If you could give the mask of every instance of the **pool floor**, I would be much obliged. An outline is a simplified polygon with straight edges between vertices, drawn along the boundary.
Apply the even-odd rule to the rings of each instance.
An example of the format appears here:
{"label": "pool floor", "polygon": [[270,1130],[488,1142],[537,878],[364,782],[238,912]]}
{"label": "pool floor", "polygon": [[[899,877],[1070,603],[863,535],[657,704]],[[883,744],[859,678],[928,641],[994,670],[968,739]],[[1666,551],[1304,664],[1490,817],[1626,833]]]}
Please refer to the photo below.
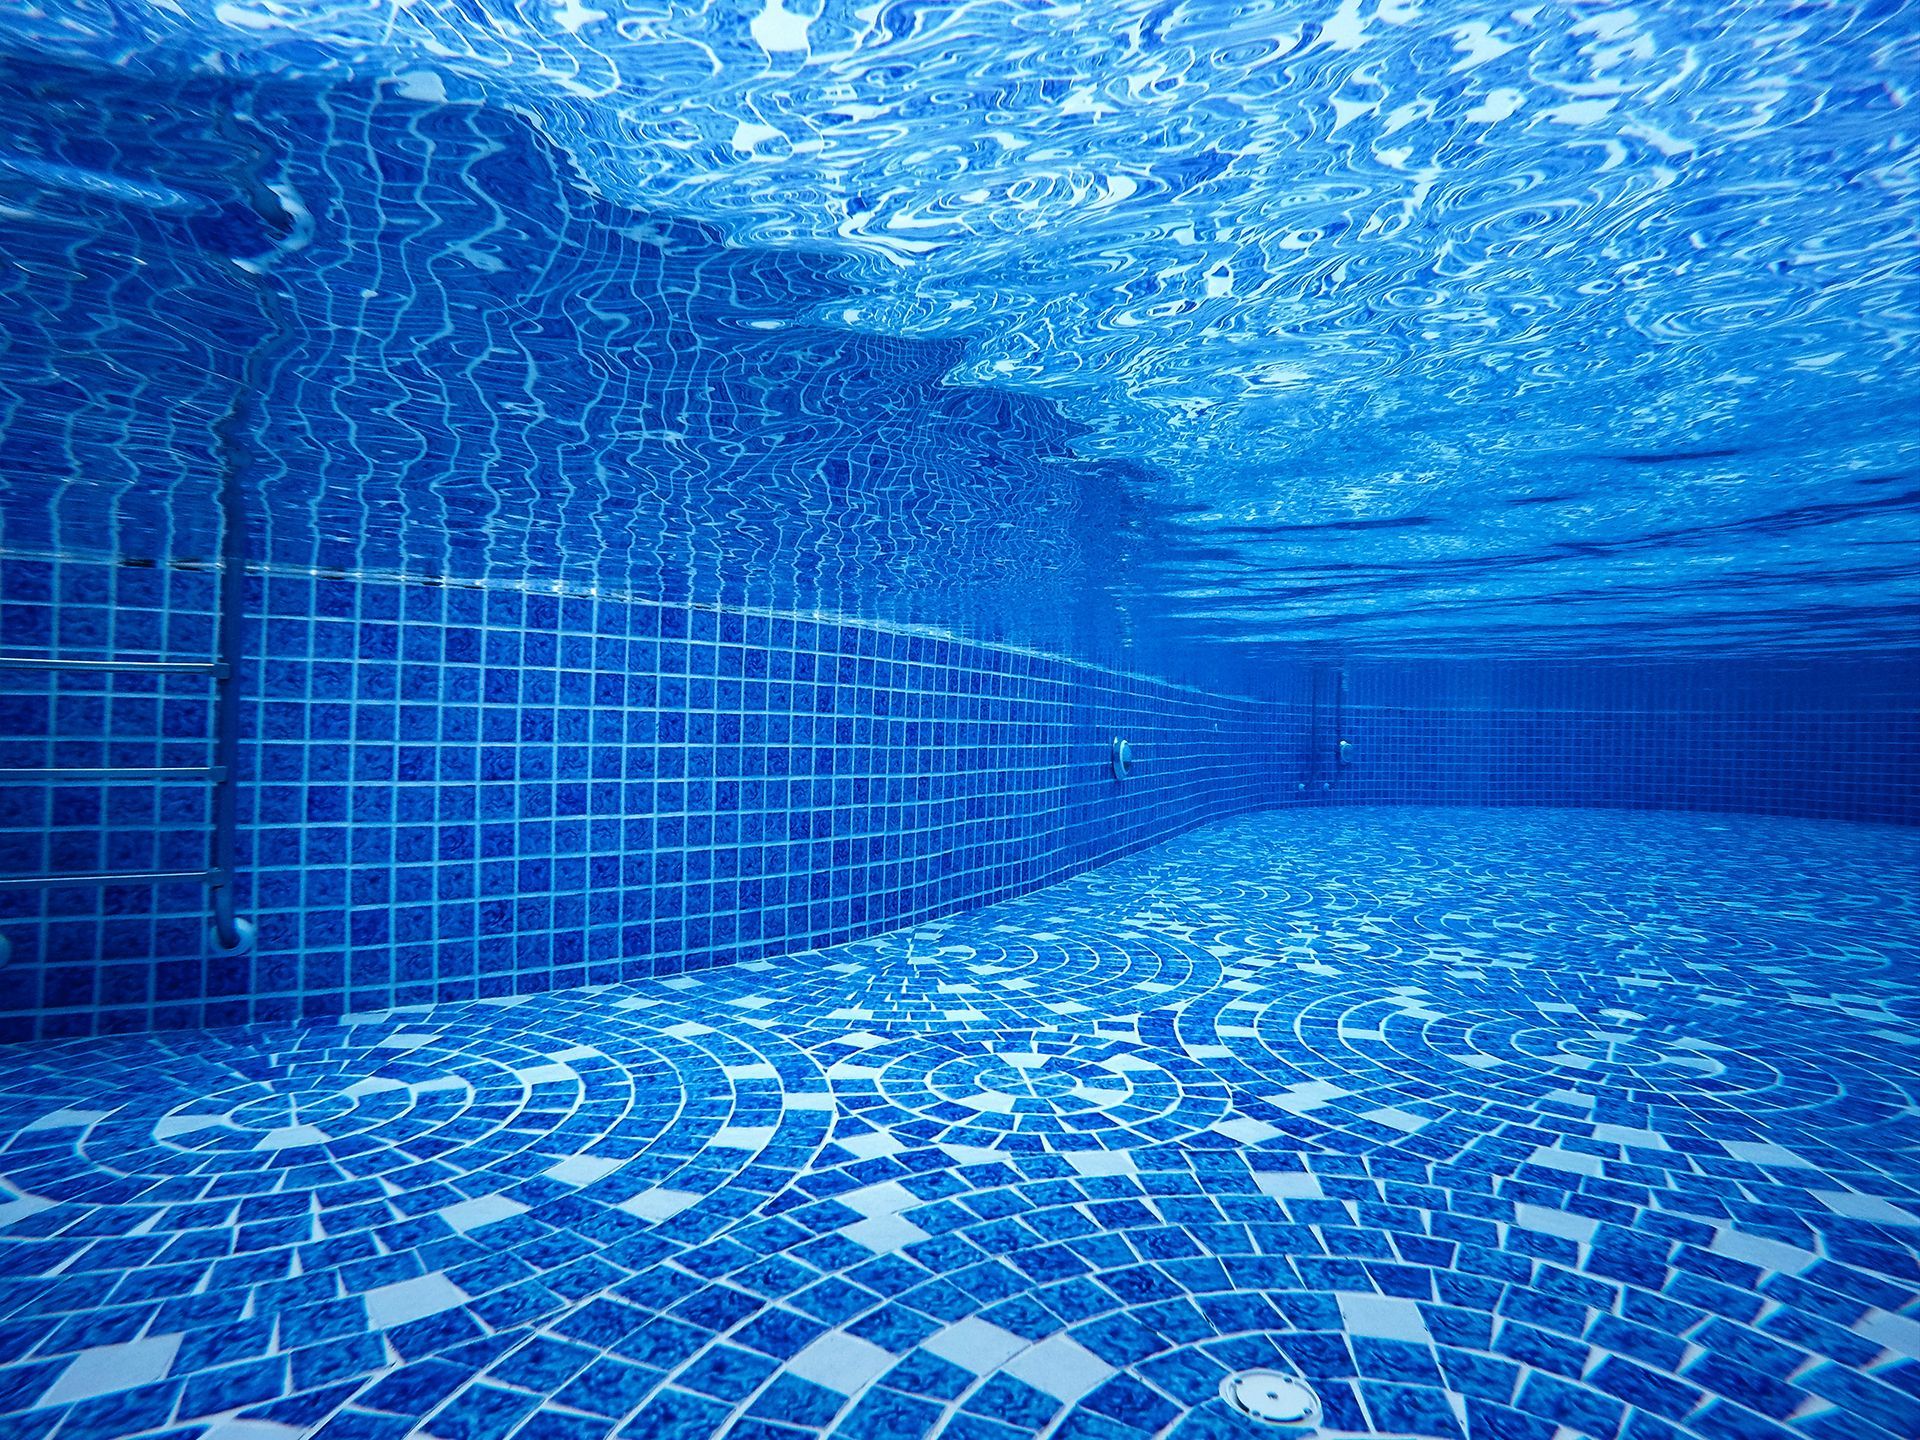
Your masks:
{"label": "pool floor", "polygon": [[1920,1437],[1920,833],[1764,818],[1598,812],[1344,809],[1271,813],[1210,828],[1011,903],[832,950],[665,980],[353,1018],[348,1023],[64,1042],[0,1051],[0,1430],[5,1436],[559,1440],[797,1437],[1112,1440],[1315,1434],[1241,1417],[1222,1392],[1228,1376],[1257,1367],[1304,1379],[1320,1402],[1319,1433],[1514,1439]]}

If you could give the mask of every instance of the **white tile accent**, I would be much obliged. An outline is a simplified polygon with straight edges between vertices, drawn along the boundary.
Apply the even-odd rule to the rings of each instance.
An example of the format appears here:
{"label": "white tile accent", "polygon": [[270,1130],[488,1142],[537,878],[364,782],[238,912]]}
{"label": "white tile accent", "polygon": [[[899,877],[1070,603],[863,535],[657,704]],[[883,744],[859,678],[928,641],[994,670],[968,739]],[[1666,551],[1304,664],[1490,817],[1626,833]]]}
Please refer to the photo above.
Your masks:
{"label": "white tile accent", "polygon": [[166,1116],[155,1123],[153,1133],[156,1140],[167,1140],[182,1135],[196,1132],[214,1126],[225,1125],[229,1122],[225,1115],[208,1115],[195,1114]]}
{"label": "white tile accent", "polygon": [[818,1337],[792,1358],[785,1367],[785,1371],[845,1396],[852,1396],[892,1366],[896,1357],[878,1346],[844,1331],[834,1330]]}
{"label": "white tile accent", "polygon": [[1556,1208],[1521,1203],[1516,1205],[1515,1224],[1531,1230],[1558,1236],[1584,1244],[1591,1244],[1598,1227],[1598,1221]]}
{"label": "white tile accent", "polygon": [[1337,1099],[1348,1097],[1351,1093],[1332,1083],[1315,1081],[1296,1084],[1288,1087],[1278,1095],[1261,1097],[1268,1103],[1297,1114],[1307,1113]]}
{"label": "white tile accent", "polygon": [[619,1203],[618,1208],[640,1218],[657,1222],[668,1219],[694,1204],[699,1197],[692,1193],[657,1186]]}
{"label": "white tile accent", "polygon": [[1624,1147],[1666,1151],[1671,1148],[1664,1137],[1656,1132],[1642,1128],[1600,1123],[1592,1125],[1593,1137],[1598,1142],[1620,1145]]}
{"label": "white tile accent", "polygon": [[709,1147],[755,1150],[762,1148],[775,1135],[777,1126],[722,1126],[708,1143]]}
{"label": "white tile accent", "polygon": [[1818,1261],[1819,1256],[1800,1247],[1765,1237],[1748,1234],[1730,1226],[1722,1226],[1717,1229],[1709,1248],[1714,1253],[1771,1271],[1792,1274]]}
{"label": "white tile accent", "polygon": [[38,1408],[67,1404],[160,1381],[168,1376],[182,1337],[176,1333],[93,1347],[78,1353],[38,1401]]}
{"label": "white tile accent", "polygon": [[723,1066],[723,1072],[729,1078],[735,1080],[774,1080],[778,1078],[778,1072],[772,1064],[762,1062],[753,1064]]}
{"label": "white tile accent", "polygon": [[879,1158],[900,1153],[908,1147],[889,1133],[884,1131],[875,1131],[838,1139],[835,1143],[858,1158],[863,1159]]}
{"label": "white tile accent", "polygon": [[1905,1226],[1920,1226],[1920,1218],[1885,1199],[1852,1191],[1814,1190],[1813,1194],[1836,1213],[1852,1218],[1883,1224]]}
{"label": "white tile accent", "polygon": [[1014,1097],[1003,1092],[988,1090],[958,1099],[955,1103],[966,1106],[982,1113],[1013,1114],[1016,1103]]}
{"label": "white tile accent", "polygon": [[23,1133],[66,1128],[85,1128],[115,1113],[110,1110],[91,1110],[61,1109],[47,1114],[23,1127]]}
{"label": "white tile accent", "polygon": [[902,1184],[888,1180],[860,1188],[838,1197],[839,1201],[867,1218],[898,1213],[925,1203]]}
{"label": "white tile accent", "polygon": [[999,1368],[1029,1344],[1026,1340],[976,1317],[968,1317],[935,1334],[923,1343],[923,1348],[977,1376],[989,1373]]}
{"label": "white tile accent", "polygon": [[438,1213],[452,1227],[464,1233],[526,1213],[529,1207],[506,1196],[486,1196],[459,1202],[442,1208]]}
{"label": "white tile accent", "polygon": [[264,1132],[254,1147],[255,1151],[273,1151],[293,1147],[326,1144],[332,1139],[325,1131],[314,1125],[298,1124],[278,1127]]}
{"label": "white tile accent", "polygon": [[1045,1338],[1013,1357],[1004,1367],[1006,1373],[1066,1404],[1072,1404],[1113,1376],[1115,1369],[1066,1334],[1057,1334]]}
{"label": "white tile accent", "polygon": [[1261,1171],[1254,1174],[1257,1187],[1263,1193],[1277,1199],[1326,1199],[1325,1193],[1318,1178],[1312,1174],[1275,1171]]}
{"label": "white tile accent", "polygon": [[200,1440],[303,1440],[312,1433],[311,1427],[293,1426],[265,1420],[230,1417],[215,1422],[201,1435]]}
{"label": "white tile accent", "polygon": [[58,1202],[35,1195],[17,1194],[8,1195],[4,1192],[0,1192],[6,1198],[0,1198],[0,1230],[43,1211],[54,1207]]}
{"label": "white tile accent", "polygon": [[383,1329],[399,1326],[464,1304],[471,1297],[443,1272],[435,1271],[421,1276],[375,1288],[363,1296],[371,1329]]}
{"label": "white tile accent", "polygon": [[577,1082],[580,1076],[569,1066],[558,1062],[528,1067],[516,1071],[523,1083],[530,1089],[537,1085],[551,1083]]}
{"label": "white tile accent", "polygon": [[1127,1151],[1092,1150],[1060,1152],[1060,1156],[1080,1175],[1091,1177],[1137,1174],[1137,1167],[1133,1155]]}
{"label": "white tile accent", "polygon": [[1602,1178],[1605,1173],[1603,1160],[1599,1157],[1582,1152],[1565,1150],[1557,1146],[1541,1146],[1536,1148],[1529,1158],[1529,1163],[1538,1164],[1570,1173]]}
{"label": "white tile accent", "polygon": [[1407,1298],[1338,1291],[1336,1295],[1346,1329],[1353,1335],[1430,1344],[1432,1337],[1416,1302]]}
{"label": "white tile accent", "polygon": [[1772,1143],[1723,1140],[1719,1142],[1732,1158],[1751,1164],[1806,1168],[1815,1168],[1811,1163],[1784,1147]]}
{"label": "white tile accent", "polygon": [[1269,1123],[1250,1117],[1243,1116],[1219,1121],[1209,1127],[1212,1131],[1242,1144],[1258,1144],[1282,1135],[1282,1131]]}
{"label": "white tile accent", "polygon": [[1920,1358],[1920,1321],[1876,1309],[1853,1326],[1855,1333],[1884,1348],[1913,1358]]}
{"label": "white tile accent", "polygon": [[559,1160],[542,1172],[545,1177],[561,1183],[578,1187],[595,1183],[616,1171],[626,1162],[622,1159],[579,1154]]}
{"label": "white tile accent", "polygon": [[930,1238],[929,1233],[897,1214],[887,1214],[867,1218],[841,1228],[840,1234],[876,1253],[889,1253]]}

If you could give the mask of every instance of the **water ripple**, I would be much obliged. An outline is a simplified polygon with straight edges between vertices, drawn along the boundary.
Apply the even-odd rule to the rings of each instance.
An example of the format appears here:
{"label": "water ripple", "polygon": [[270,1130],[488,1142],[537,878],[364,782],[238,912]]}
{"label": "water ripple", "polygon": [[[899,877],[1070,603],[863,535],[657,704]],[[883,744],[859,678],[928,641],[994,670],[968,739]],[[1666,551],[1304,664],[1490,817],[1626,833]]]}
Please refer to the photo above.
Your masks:
{"label": "water ripple", "polygon": [[[353,152],[403,140],[340,123],[368,92],[417,110],[417,208],[432,212],[476,165],[457,153],[473,109],[521,117],[566,159],[557,183],[747,248],[825,265],[772,321],[811,328],[848,350],[935,343],[944,384],[1043,399],[1067,420],[1042,456],[1113,462],[1177,516],[1132,553],[1112,608],[1152,611],[1190,637],[1522,640],[1590,625],[1680,643],[1781,643],[1819,614],[1823,641],[1865,640],[1912,619],[1914,584],[1880,565],[1886,531],[1832,526],[1787,554],[1749,544],[1713,551],[1659,536],[1737,533],[1745,516],[1782,513],[1915,463],[1913,350],[1920,304],[1920,143],[1904,120],[1920,80],[1913,7],[1740,4],[1487,11],[1460,3],[878,3],[411,3],[178,0],[164,7],[93,3],[17,9],[0,22],[0,46],[41,59],[310,87],[324,116],[301,194],[396,198],[382,159]],[[351,263],[445,286],[444,266],[521,263],[510,237],[549,232],[527,212],[478,219],[466,200],[408,234],[353,232]],[[941,562],[911,524],[873,531],[877,570],[791,595],[988,629],[993,596],[916,591]],[[677,563],[742,584],[805,572],[792,550],[730,556],[709,535]],[[1073,595],[1101,565],[1065,560],[1050,540],[1007,565]],[[661,415],[656,443],[729,466],[754,453]],[[352,444],[385,465],[425,463],[430,441],[364,439],[379,407],[351,416]],[[20,156],[0,167],[7,192],[62,190],[57,157]],[[486,346],[463,357],[475,388],[453,404],[498,420],[517,403],[480,384]],[[610,217],[574,207],[582,266],[608,263]],[[1625,469],[1607,456],[1737,450],[1738,461]],[[168,177],[126,175],[122,204],[177,209]],[[1702,590],[1746,589],[1751,627],[1721,629]],[[1385,615],[1348,601],[1334,620],[1327,581],[1358,571]],[[605,501],[571,473],[561,529]],[[406,387],[403,342],[359,358]],[[533,572],[592,568],[576,538]],[[733,506],[714,481],[698,481],[673,504]],[[602,295],[589,306],[606,335],[624,333],[621,305]],[[1008,517],[1013,481],[960,506]],[[328,322],[380,333],[371,308],[346,304]],[[899,515],[915,484],[880,481],[880,510]],[[1413,510],[1436,518],[1417,533],[1366,526]],[[491,476],[540,463],[490,453],[472,458]],[[286,141],[301,129],[292,105],[260,117]],[[1255,533],[1276,519],[1317,532],[1311,541]],[[1602,547],[1569,556],[1548,543],[1566,536]],[[1658,550],[1651,570],[1606,557]],[[592,372],[592,355],[545,363]],[[1887,524],[1911,540],[1912,508]]]}

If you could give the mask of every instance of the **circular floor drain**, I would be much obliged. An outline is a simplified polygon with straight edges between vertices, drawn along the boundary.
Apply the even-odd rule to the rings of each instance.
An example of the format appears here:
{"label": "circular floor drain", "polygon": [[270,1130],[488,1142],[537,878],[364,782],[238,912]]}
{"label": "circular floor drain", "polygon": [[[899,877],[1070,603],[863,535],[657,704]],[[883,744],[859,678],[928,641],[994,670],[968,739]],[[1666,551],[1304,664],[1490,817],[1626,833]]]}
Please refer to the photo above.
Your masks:
{"label": "circular floor drain", "polygon": [[1275,1425],[1315,1426],[1321,1418],[1321,1405],[1313,1390],[1299,1378],[1276,1370],[1255,1368],[1230,1374],[1221,1382],[1220,1395],[1237,1412],[1263,1423]]}

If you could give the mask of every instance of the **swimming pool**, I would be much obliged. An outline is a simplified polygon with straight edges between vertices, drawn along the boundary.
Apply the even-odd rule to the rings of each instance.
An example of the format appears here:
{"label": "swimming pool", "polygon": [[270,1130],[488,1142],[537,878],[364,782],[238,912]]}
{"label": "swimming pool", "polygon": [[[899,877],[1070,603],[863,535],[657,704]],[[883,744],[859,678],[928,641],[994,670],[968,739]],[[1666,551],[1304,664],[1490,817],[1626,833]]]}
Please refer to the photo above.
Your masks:
{"label": "swimming pool", "polygon": [[1920,1168],[1916,1158],[1920,839],[1909,829],[1746,818],[1364,808],[1249,818],[1213,826],[1018,899],[867,941],[693,976],[347,1017],[337,1024],[87,1040],[13,1050],[0,1068],[12,1200],[4,1239],[19,1356],[2,1372],[24,1433],[162,1434],[225,1413],[231,1434],[1239,1435],[1222,1381],[1261,1366],[1307,1379],[1334,1434],[1904,1435],[1920,1420]]}
{"label": "swimming pool", "polygon": [[555,0],[41,0],[0,12],[0,1428],[7,1440],[1311,1440],[1911,1440],[1920,1433],[1920,650],[1918,18],[1909,4],[1575,3],[1490,10],[1454,0]]}

